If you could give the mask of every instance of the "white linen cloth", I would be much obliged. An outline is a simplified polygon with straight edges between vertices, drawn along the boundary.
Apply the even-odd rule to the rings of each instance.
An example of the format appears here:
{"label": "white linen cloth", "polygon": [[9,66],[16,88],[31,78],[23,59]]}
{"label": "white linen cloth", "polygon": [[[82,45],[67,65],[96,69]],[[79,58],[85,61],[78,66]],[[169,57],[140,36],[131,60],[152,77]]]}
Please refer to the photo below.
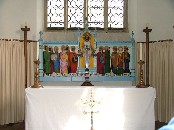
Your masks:
{"label": "white linen cloth", "polygon": [[25,130],[86,130],[90,130],[91,126],[91,120],[90,113],[85,115],[84,116],[83,111],[90,112],[90,110],[87,104],[82,103],[90,98],[90,91],[92,88],[94,100],[100,101],[100,104],[94,106],[94,111],[99,111],[98,113],[94,113],[93,122],[94,120],[94,130],[154,130],[155,128],[154,106],[154,102],[156,93],[154,88],[125,88],[101,87],[86,87],[82,86],[78,87],[73,86],[69,87],[63,86],[65,87],[49,88],[41,88],[37,89],[33,88],[26,88],[25,92],[26,100],[25,123]]}

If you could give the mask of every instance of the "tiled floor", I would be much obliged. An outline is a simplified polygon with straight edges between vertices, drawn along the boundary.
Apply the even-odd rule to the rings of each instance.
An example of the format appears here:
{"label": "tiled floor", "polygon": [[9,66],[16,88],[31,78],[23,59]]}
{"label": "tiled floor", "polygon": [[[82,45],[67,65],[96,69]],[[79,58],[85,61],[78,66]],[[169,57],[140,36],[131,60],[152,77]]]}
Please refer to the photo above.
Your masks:
{"label": "tiled floor", "polygon": [[[0,126],[0,130],[25,130],[25,125],[23,121],[22,123],[10,124],[2,126]],[[154,130],[157,130],[164,125],[166,125],[166,123],[161,123],[163,122],[156,121],[155,123],[156,129]]]}

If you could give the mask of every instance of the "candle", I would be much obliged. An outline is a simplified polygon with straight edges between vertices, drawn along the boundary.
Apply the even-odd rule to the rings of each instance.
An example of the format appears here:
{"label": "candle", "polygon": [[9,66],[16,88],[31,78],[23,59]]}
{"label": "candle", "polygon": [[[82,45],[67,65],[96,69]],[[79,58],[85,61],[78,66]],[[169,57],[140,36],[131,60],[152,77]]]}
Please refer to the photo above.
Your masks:
{"label": "candle", "polygon": [[142,49],[142,43],[140,43],[140,60],[142,60],[142,51],[143,47]]}
{"label": "candle", "polygon": [[37,42],[37,61],[39,58],[39,42]]}
{"label": "candle", "polygon": [[27,26],[27,22],[25,22],[25,26]]}
{"label": "candle", "polygon": [[146,27],[149,27],[149,23],[146,23]]}

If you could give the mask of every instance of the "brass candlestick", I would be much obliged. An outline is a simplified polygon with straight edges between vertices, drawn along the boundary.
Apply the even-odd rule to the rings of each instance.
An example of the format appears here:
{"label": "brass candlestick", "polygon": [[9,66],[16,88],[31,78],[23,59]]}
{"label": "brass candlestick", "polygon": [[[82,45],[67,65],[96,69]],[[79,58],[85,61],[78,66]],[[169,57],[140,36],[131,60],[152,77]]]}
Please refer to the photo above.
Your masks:
{"label": "brass candlestick", "polygon": [[140,76],[139,80],[140,80],[136,87],[139,88],[146,88],[147,87],[144,82],[143,75],[143,68],[142,67],[145,62],[141,60],[137,63],[140,65]]}
{"label": "brass candlestick", "polygon": [[36,66],[35,78],[34,85],[33,84],[32,88],[38,88],[42,87],[42,86],[39,81],[39,70],[38,65],[39,67],[40,62],[41,61],[37,60],[33,62],[37,65]]}

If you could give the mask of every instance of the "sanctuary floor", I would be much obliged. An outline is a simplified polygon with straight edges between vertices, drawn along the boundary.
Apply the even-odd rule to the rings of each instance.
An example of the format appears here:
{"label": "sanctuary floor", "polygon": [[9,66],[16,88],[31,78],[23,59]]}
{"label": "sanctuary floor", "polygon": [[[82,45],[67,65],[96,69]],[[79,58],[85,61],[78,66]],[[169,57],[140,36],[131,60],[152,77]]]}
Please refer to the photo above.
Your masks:
{"label": "sanctuary floor", "polygon": [[0,130],[25,130],[25,126],[24,122],[20,122],[22,123],[9,124],[1,126],[0,125]]}
{"label": "sanctuary floor", "polygon": [[[24,122],[20,123],[11,124],[0,126],[0,130],[25,130],[25,126]],[[163,122],[156,121],[155,124],[155,130],[157,130],[163,126],[167,124]]]}

